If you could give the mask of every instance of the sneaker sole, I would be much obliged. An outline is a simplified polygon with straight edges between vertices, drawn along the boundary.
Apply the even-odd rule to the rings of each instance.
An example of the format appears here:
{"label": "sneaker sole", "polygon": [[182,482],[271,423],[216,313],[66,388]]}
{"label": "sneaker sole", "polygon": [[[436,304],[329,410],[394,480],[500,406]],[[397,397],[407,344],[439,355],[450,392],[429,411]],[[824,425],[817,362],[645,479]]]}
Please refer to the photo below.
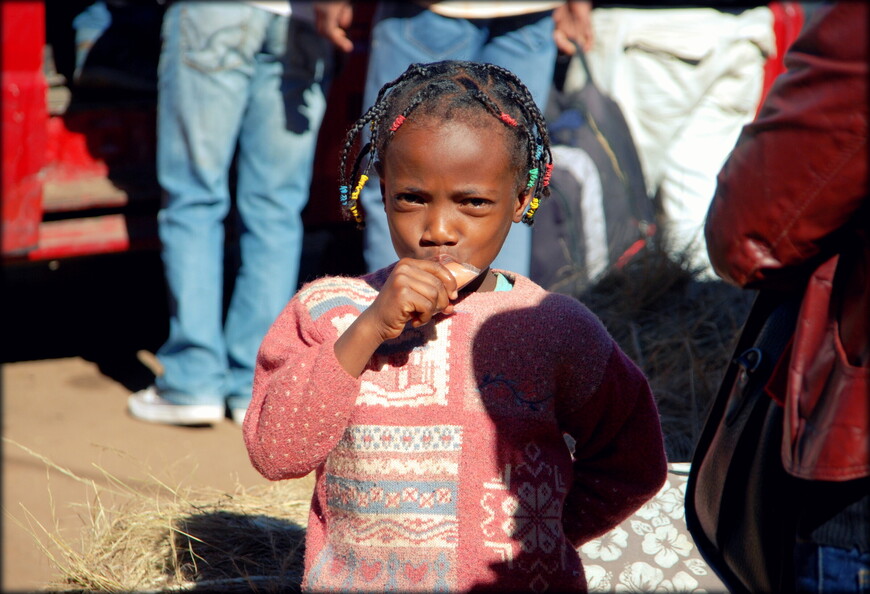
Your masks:
{"label": "sneaker sole", "polygon": [[223,405],[162,405],[144,404],[132,399],[128,404],[128,409],[131,415],[137,419],[149,422],[176,425],[189,425],[216,424],[223,421],[225,417],[225,409]]}
{"label": "sneaker sole", "polygon": [[244,420],[246,415],[247,409],[231,409],[231,415],[232,419],[235,424],[240,426],[243,425]]}

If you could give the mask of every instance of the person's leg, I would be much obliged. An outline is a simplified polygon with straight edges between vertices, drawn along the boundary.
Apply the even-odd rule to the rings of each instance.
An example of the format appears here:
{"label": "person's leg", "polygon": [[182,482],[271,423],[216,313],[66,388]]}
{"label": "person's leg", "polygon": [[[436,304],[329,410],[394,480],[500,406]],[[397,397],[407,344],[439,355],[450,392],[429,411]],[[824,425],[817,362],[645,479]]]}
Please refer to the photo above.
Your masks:
{"label": "person's leg", "polygon": [[255,10],[242,3],[177,2],[170,6],[164,18],[163,45],[159,66],[157,163],[159,180],[165,193],[165,203],[158,215],[159,233],[163,247],[162,253],[170,301],[169,337],[157,354],[165,372],[155,382],[160,396],[173,405],[204,404],[223,414],[227,374],[227,358],[222,329],[222,297],[224,238],[223,221],[229,209],[228,172],[235,148],[240,123],[247,101],[249,79],[253,72],[252,56],[262,43],[251,42],[256,36]]}
{"label": "person's leg", "polygon": [[737,15],[709,8],[675,9],[595,9],[592,16],[597,43],[588,55],[590,68],[598,86],[620,104],[638,151],[650,197],[660,193],[671,251],[677,254],[689,249],[693,264],[706,271],[709,265],[700,231],[715,187],[715,178],[743,125],[751,119],[759,96],[763,74],[763,48],[772,47],[772,25],[767,8],[762,7]]}
{"label": "person's leg", "polygon": [[241,223],[240,245],[241,263],[226,320],[225,333],[230,372],[227,403],[237,421],[241,419],[250,400],[256,354],[267,331],[296,290],[303,235],[301,212],[308,200],[317,133],[325,110],[325,98],[321,85],[326,65],[326,50],[317,56],[313,48],[329,49],[311,27],[293,20],[288,48],[288,18],[271,15],[266,44],[256,58],[256,68],[251,80],[251,98],[243,120],[239,141],[237,202]]}
{"label": "person's leg", "polygon": [[663,175],[663,164],[669,144],[704,93],[709,82],[698,69],[701,61],[714,47],[714,37],[708,33],[697,29],[699,10],[655,9],[596,8],[592,11],[593,25],[596,41],[587,58],[593,78],[600,89],[618,103],[629,127],[642,165],[648,194],[652,197],[656,194]]}
{"label": "person's leg", "polygon": [[731,64],[710,87],[687,118],[673,139],[664,161],[663,177],[660,188],[662,202],[667,220],[670,249],[687,257],[689,264],[705,277],[715,278],[707,253],[703,229],[709,205],[716,188],[717,175],[735,144],[742,128],[753,118],[762,90],[764,58],[757,46],[748,41],[740,41],[725,50],[723,63]]}
{"label": "person's leg", "polygon": [[[363,109],[368,109],[374,102],[382,86],[398,77],[412,63],[438,61],[448,59],[473,60],[484,40],[485,32],[466,20],[443,17],[413,3],[383,2],[379,6],[375,15],[371,36],[371,47],[365,88]],[[360,199],[364,208],[366,223],[364,238],[364,255],[369,271],[374,271],[395,262],[397,258],[391,242],[376,174],[373,170],[367,173],[371,178],[361,193]]]}
{"label": "person's leg", "polygon": [[[489,20],[489,38],[474,59],[481,62],[492,63],[510,70],[519,77],[529,90],[539,108],[544,111],[552,84],[557,50],[553,38],[553,21],[550,11],[541,13]],[[504,269],[528,276],[530,271],[532,229],[524,224],[514,224],[498,256],[492,264],[494,268]]]}
{"label": "person's leg", "polygon": [[[716,188],[717,176],[734,146],[743,127],[753,119],[761,96],[766,58],[758,39],[741,38],[740,33],[750,22],[756,28],[772,32],[772,16],[766,6],[738,15],[718,13],[708,21],[721,36],[704,65],[705,90],[679,128],[675,130],[662,163],[662,177],[659,190],[667,222],[667,230],[672,252],[687,255],[689,264],[700,271],[702,277],[715,278],[707,253],[703,229],[709,205]],[[772,46],[772,33],[768,43]]]}

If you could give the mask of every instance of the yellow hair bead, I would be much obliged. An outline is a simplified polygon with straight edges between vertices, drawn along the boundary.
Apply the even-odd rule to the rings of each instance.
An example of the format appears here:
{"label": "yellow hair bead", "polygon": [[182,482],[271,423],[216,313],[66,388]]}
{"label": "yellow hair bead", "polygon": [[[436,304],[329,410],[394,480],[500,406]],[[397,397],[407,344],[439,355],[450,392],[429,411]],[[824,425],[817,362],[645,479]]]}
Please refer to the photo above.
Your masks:
{"label": "yellow hair bead", "polygon": [[528,209],[523,217],[526,222],[531,222],[540,204],[540,200],[538,197],[534,197],[531,201]]}
{"label": "yellow hair bead", "polygon": [[351,195],[351,201],[355,203],[358,199],[362,189],[369,178],[366,174],[362,174],[356,186]]}
{"label": "yellow hair bead", "polygon": [[360,177],[358,182],[351,195],[348,208],[355,221],[358,223],[362,223],[362,217],[358,207],[358,200],[362,189],[370,177],[363,173]]}

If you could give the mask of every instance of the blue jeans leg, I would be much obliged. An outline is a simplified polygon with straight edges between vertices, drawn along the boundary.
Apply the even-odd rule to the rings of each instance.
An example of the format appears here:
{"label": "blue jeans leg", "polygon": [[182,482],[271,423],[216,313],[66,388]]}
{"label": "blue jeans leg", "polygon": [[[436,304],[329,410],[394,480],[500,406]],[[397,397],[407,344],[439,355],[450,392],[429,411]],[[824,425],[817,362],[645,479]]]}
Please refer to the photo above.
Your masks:
{"label": "blue jeans leg", "polygon": [[[491,62],[511,70],[526,83],[539,105],[544,106],[552,79],[556,51],[552,36],[553,23],[549,13],[507,18],[466,20],[443,17],[412,3],[380,3],[374,18],[370,56],[364,96],[364,108],[371,106],[382,86],[397,77],[412,63],[452,59]],[[366,220],[364,254],[369,271],[382,268],[397,260],[390,238],[376,176],[369,172],[372,178],[361,194]],[[525,225],[515,224],[493,266],[528,275],[530,263],[530,231]]]}
{"label": "blue jeans leg", "polygon": [[795,550],[796,592],[803,593],[828,593],[851,592],[861,593],[870,592],[870,553],[862,553],[855,549],[849,550],[828,546],[821,546],[810,543],[798,543]]}
{"label": "blue jeans leg", "polygon": [[296,291],[303,236],[301,212],[308,200],[317,133],[325,110],[325,99],[321,84],[324,68],[322,64],[311,72],[295,69],[282,63],[280,56],[285,54],[282,31],[286,31],[286,20],[275,18],[268,37],[270,52],[259,54],[251,84],[251,100],[243,119],[239,143],[237,204],[241,223],[240,245],[241,263],[226,319],[225,334],[229,364],[228,404],[231,409],[246,408],[251,397],[254,368],[257,352],[266,332]]}
{"label": "blue jeans leg", "polygon": [[158,228],[163,247],[162,253],[170,301],[169,337],[157,354],[165,370],[155,383],[163,396],[176,404],[224,402],[228,374],[227,351],[223,337],[222,304],[224,232],[222,226],[230,205],[228,174],[249,96],[249,81],[255,71],[255,56],[262,46],[269,14],[241,3],[175,2],[164,13],[163,44],[159,65],[157,163],[159,180],[165,192],[165,203],[158,216]]}

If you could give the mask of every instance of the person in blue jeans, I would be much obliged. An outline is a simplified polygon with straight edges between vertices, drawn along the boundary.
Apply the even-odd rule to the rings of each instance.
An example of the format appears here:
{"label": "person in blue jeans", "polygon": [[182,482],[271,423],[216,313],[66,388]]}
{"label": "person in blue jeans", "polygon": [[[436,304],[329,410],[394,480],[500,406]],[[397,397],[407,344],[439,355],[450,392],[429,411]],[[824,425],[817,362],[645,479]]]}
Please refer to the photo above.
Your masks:
{"label": "person in blue jeans", "polygon": [[[129,414],[141,420],[169,424],[213,424],[225,418],[228,409],[234,422],[241,424],[250,400],[256,354],[265,333],[297,288],[303,230],[300,214],[308,199],[316,137],[325,108],[324,86],[331,47],[314,32],[311,5],[283,1],[270,3],[176,1],[169,6],[164,16],[158,76],[157,170],[165,201],[157,217],[170,305],[169,337],[156,354],[164,370],[153,386],[128,397]],[[237,181],[235,189],[240,262],[226,316],[223,320],[224,222],[231,208],[230,171],[235,155]]]}
{"label": "person in blue jeans", "polygon": [[[374,13],[363,105],[375,104],[379,89],[402,73],[411,63],[459,60],[493,63],[513,71],[529,89],[537,105],[543,109],[546,105],[553,77],[557,50],[570,54],[574,51],[573,40],[585,47],[591,42],[590,1],[556,1],[522,2],[380,2]],[[381,269],[395,261],[397,257],[392,245],[377,180],[372,178],[359,195],[366,214],[364,237],[364,257],[369,271]],[[353,18],[352,2],[347,1],[315,2],[317,31],[342,51],[351,52],[354,46],[347,33]],[[524,275],[529,275],[531,251],[531,229],[525,225],[514,225],[493,266],[507,268]]]}

